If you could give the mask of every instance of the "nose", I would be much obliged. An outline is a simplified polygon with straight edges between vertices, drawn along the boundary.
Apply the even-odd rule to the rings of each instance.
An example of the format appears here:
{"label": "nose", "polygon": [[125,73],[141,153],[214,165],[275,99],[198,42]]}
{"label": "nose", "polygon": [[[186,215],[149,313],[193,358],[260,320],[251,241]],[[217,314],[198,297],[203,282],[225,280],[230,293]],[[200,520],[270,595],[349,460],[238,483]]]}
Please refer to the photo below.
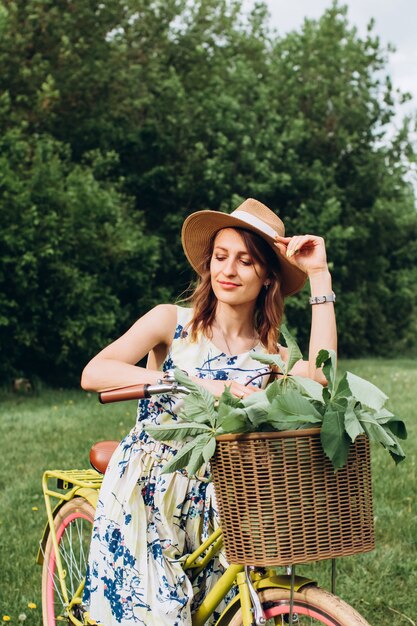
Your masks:
{"label": "nose", "polygon": [[226,261],[224,266],[223,269],[223,273],[227,276],[232,276],[236,275],[236,259],[230,256]]}

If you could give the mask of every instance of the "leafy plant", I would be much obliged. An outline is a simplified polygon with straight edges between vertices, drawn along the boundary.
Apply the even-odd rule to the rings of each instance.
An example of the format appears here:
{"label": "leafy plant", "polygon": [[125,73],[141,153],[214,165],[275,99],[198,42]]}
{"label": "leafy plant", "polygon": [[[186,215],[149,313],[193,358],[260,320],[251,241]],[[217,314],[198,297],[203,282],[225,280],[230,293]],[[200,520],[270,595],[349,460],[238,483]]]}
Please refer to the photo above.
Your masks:
{"label": "leafy plant", "polygon": [[266,388],[243,399],[235,398],[227,387],[218,400],[206,389],[193,381],[183,371],[175,370],[175,379],[190,392],[185,398],[183,408],[179,416],[181,421],[162,425],[147,426],[146,431],[157,440],[166,441],[174,440],[186,442],[175,457],[166,464],[163,472],[171,472],[185,467],[190,475],[194,474],[215,454],[215,437],[222,434],[261,431],[282,431],[320,427],[323,450],[337,470],[345,465],[351,445],[359,435],[365,434],[371,441],[376,441],[386,448],[397,464],[406,457],[398,440],[407,438],[406,428],[403,421],[385,408],[387,397],[382,391],[370,382],[347,371],[338,381],[336,374],[336,355],[333,351],[321,350],[318,355],[316,365],[322,368],[328,383],[326,387],[310,379],[290,374],[292,367],[302,356],[297,344],[285,327],[280,330],[288,345],[288,362],[284,362],[280,355],[263,354],[255,353],[254,358],[279,370],[279,377]]}

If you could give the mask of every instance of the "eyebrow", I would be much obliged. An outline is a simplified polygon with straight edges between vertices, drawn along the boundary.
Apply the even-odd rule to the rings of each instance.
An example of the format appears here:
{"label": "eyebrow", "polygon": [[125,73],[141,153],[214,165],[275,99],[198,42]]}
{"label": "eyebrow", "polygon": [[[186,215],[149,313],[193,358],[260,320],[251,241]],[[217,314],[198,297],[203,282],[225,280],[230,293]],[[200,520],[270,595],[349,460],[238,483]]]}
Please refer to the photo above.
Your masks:
{"label": "eyebrow", "polygon": [[[227,252],[229,252],[229,249],[223,247],[218,245],[217,244],[214,248],[214,250],[221,250]],[[251,257],[248,251],[245,251],[241,250],[243,251],[239,251],[236,253],[240,256],[245,255],[251,258]]]}

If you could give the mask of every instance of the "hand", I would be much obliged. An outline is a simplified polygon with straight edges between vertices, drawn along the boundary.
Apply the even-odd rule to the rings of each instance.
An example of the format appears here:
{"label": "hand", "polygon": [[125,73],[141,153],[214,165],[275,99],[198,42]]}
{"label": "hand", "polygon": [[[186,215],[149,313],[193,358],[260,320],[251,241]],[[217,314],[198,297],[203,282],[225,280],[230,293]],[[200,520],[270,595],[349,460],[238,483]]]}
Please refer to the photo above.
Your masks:
{"label": "hand", "polygon": [[277,234],[275,244],[279,251],[290,263],[304,272],[309,276],[313,274],[328,270],[324,238],[313,235],[307,235],[288,237],[282,237]]}
{"label": "hand", "polygon": [[217,398],[221,396],[224,391],[226,386],[230,387],[230,392],[235,396],[242,399],[261,389],[252,385],[245,386],[233,380],[217,380],[203,379],[192,377],[192,379],[212,393]]}

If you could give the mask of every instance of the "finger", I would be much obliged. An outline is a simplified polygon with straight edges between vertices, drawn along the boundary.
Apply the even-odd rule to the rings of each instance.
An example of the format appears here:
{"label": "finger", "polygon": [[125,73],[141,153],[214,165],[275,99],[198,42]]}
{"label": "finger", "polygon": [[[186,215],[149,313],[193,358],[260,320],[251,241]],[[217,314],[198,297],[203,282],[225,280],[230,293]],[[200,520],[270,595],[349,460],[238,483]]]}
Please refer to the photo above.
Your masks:
{"label": "finger", "polygon": [[287,246],[286,254],[287,258],[290,258],[297,253],[301,247],[302,243],[302,237],[300,236],[293,236]]}
{"label": "finger", "polygon": [[288,245],[287,250],[287,257],[290,258],[294,255],[301,252],[305,252],[309,250],[314,249],[315,245],[314,238],[308,234],[303,236],[294,236],[291,241]]}
{"label": "finger", "polygon": [[291,237],[287,237],[281,236],[277,234],[275,237],[275,241],[274,244],[278,249],[281,255],[286,256],[287,248],[288,245],[291,240]]}
{"label": "finger", "polygon": [[280,253],[282,256],[286,256],[287,248],[287,246],[281,243],[275,242],[274,244],[278,249]]}

